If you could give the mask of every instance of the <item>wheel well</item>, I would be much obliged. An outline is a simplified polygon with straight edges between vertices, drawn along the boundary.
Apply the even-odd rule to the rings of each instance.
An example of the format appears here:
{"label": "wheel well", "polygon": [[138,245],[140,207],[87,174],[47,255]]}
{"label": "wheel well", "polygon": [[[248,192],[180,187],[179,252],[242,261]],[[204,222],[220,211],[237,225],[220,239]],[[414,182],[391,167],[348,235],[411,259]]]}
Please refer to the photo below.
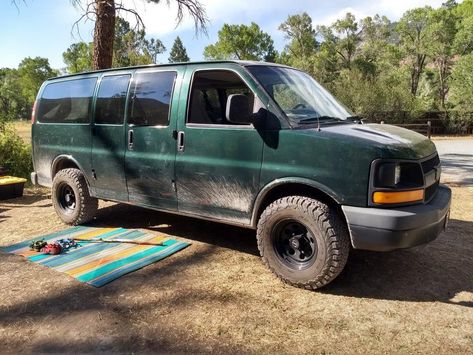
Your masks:
{"label": "wheel well", "polygon": [[346,222],[344,214],[339,203],[330,196],[324,192],[318,189],[308,185],[295,183],[289,183],[285,184],[279,185],[272,189],[266,194],[261,202],[257,208],[258,208],[254,224],[256,224],[263,211],[267,207],[273,202],[280,198],[295,195],[308,197],[316,199],[336,209],[340,214]]}
{"label": "wheel well", "polygon": [[61,170],[71,168],[75,168],[80,170],[80,169],[77,164],[73,161],[69,159],[65,158],[63,158],[54,164],[52,172],[51,179],[54,179],[55,175]]}

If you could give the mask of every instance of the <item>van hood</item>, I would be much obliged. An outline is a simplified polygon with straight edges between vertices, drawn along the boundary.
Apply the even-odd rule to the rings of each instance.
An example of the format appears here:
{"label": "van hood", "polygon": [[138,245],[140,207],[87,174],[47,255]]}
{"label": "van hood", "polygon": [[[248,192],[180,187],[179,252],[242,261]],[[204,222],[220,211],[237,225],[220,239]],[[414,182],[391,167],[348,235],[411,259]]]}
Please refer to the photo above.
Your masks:
{"label": "van hood", "polygon": [[387,124],[345,124],[332,125],[323,127],[320,133],[324,132],[331,135],[342,135],[350,140],[362,142],[377,147],[380,151],[381,156],[385,158],[414,159],[418,159],[426,157],[435,153],[436,148],[433,142],[423,135],[407,129]]}

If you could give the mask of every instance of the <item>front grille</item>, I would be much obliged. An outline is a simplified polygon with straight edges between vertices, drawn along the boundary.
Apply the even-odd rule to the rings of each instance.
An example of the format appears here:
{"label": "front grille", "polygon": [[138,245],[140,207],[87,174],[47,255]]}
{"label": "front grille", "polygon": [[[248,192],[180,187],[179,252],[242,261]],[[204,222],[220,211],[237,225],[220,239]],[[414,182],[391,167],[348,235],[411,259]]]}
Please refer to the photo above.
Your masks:
{"label": "front grille", "polygon": [[432,158],[421,163],[423,172],[425,174],[429,172],[434,169],[434,168],[440,164],[440,160],[438,155],[437,155]]}
{"label": "front grille", "polygon": [[434,197],[437,191],[439,185],[439,181],[436,181],[435,183],[425,189],[424,201],[427,203],[428,202]]}
{"label": "front grille", "polygon": [[[433,174],[433,172],[432,171],[436,169],[440,164],[440,160],[438,155],[435,155],[434,157],[427,160],[421,163],[424,176],[428,174]],[[437,179],[434,183],[429,186],[425,188],[425,194],[424,199],[425,203],[427,203],[431,200],[432,200],[436,193],[438,189],[439,183],[439,179]],[[437,175],[436,171],[434,175]]]}

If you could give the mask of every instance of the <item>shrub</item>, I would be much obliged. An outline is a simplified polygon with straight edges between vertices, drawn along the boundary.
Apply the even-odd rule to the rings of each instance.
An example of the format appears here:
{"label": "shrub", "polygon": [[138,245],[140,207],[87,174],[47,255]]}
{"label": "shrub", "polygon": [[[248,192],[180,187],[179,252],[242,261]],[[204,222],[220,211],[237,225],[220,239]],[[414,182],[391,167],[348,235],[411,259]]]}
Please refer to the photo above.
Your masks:
{"label": "shrub", "polygon": [[0,122],[0,166],[7,168],[10,175],[27,178],[28,179],[31,171],[33,170],[32,159],[31,146],[24,143],[10,124]]}
{"label": "shrub", "polygon": [[469,134],[473,133],[473,112],[454,110],[456,111],[449,111],[447,118],[445,122],[447,133],[452,134]]}

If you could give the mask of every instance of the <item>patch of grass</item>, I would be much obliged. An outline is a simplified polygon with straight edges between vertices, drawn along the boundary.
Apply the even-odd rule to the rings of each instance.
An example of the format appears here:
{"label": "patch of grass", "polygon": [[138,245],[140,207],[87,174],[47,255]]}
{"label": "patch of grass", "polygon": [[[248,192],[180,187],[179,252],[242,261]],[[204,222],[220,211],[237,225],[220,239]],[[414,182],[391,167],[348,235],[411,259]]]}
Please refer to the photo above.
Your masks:
{"label": "patch of grass", "polygon": [[31,121],[27,120],[24,120],[20,121],[15,121],[13,122],[13,126],[15,130],[17,133],[26,144],[31,144]]}

